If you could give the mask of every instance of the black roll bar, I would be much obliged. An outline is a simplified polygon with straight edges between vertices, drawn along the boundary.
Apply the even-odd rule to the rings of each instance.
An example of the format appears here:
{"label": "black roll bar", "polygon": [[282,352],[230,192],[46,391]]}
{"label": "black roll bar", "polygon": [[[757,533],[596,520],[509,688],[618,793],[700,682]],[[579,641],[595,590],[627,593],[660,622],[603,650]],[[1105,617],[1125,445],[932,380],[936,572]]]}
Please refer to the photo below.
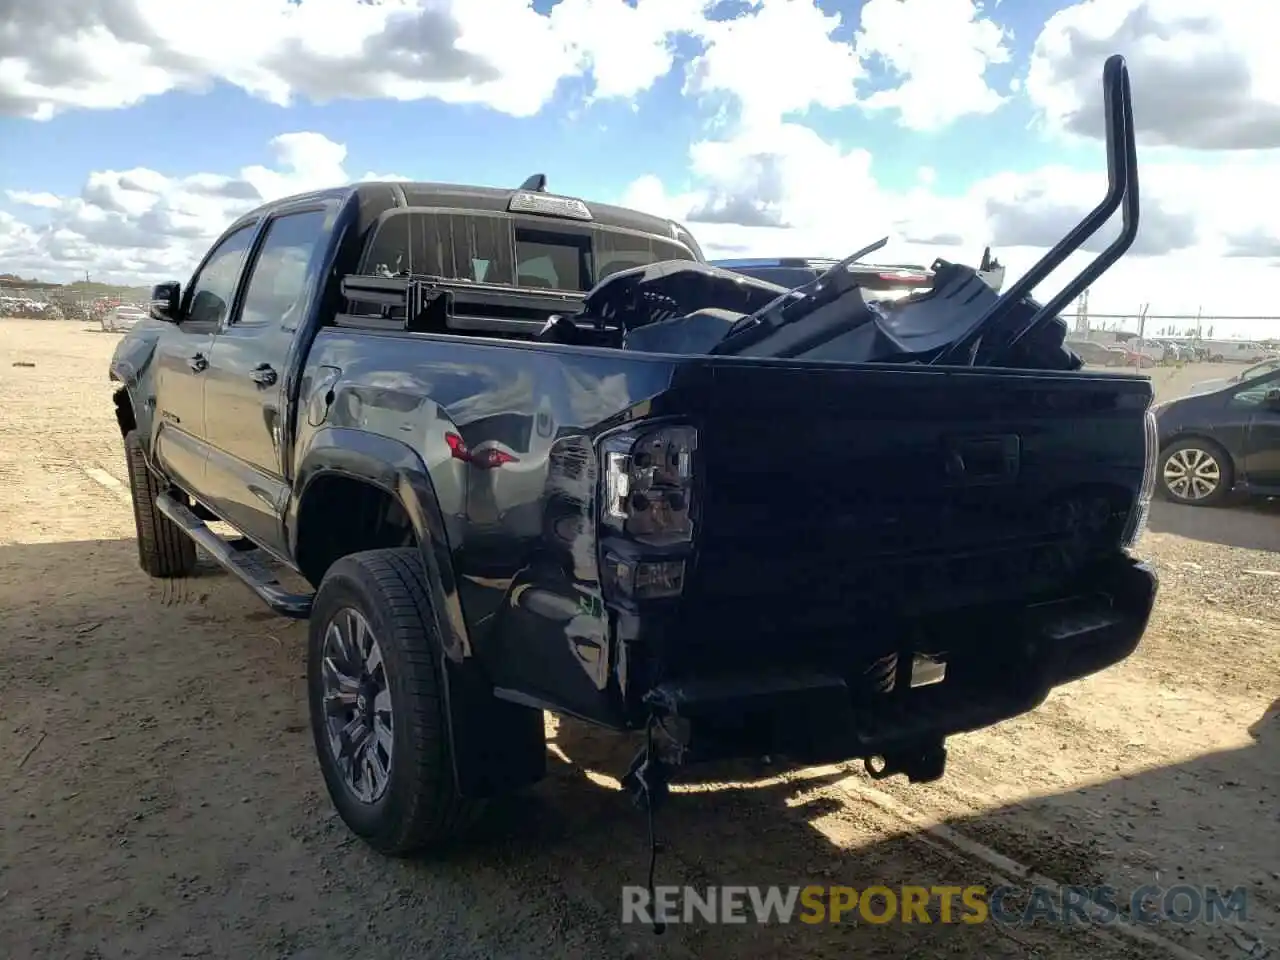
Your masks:
{"label": "black roll bar", "polygon": [[935,357],[932,363],[972,362],[984,330],[1004,320],[1030,292],[1074,253],[1123,205],[1123,225],[1119,236],[1087,267],[1001,344],[993,345],[992,350],[1010,349],[1057,316],[1063,308],[1108,270],[1132,245],[1138,232],[1140,208],[1136,147],[1129,73],[1123,55],[1115,54],[1106,59],[1103,74],[1103,96],[1109,188],[1101,203],[993,303],[972,326],[969,334]]}

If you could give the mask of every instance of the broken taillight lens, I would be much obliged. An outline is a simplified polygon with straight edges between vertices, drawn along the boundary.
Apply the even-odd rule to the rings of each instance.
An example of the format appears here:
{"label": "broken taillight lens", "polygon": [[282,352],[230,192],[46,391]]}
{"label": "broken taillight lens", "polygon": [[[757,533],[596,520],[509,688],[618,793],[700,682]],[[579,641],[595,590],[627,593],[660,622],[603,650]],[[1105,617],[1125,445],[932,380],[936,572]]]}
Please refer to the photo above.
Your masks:
{"label": "broken taillight lens", "polygon": [[602,559],[602,573],[607,595],[623,596],[633,600],[653,600],[676,597],[683,593],[687,558],[694,533],[697,430],[685,424],[669,424],[613,434],[601,442],[601,523],[607,534]]}
{"label": "broken taillight lens", "polygon": [[698,432],[690,425],[656,427],[643,433],[614,435],[604,442],[603,519],[606,525],[640,543],[663,545],[689,542],[693,535],[693,461]]}
{"label": "broken taillight lens", "polygon": [[1146,412],[1144,419],[1144,430],[1145,454],[1143,479],[1136,501],[1128,516],[1122,538],[1122,546],[1126,548],[1133,547],[1144,531],[1147,523],[1155,487],[1158,464],[1158,427],[1155,407]]}

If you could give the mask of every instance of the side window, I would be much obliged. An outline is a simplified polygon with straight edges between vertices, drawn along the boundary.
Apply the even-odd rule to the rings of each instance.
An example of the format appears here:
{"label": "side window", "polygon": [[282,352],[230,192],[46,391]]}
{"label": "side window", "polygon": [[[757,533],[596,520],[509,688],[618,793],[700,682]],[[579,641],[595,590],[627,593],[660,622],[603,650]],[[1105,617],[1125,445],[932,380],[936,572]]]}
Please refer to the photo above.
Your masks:
{"label": "side window", "polygon": [[230,309],[246,255],[254,235],[256,223],[242,228],[225,238],[215,250],[194,279],[188,292],[189,299],[184,322],[217,324],[226,316]]}
{"label": "side window", "polygon": [[268,225],[267,233],[253,266],[242,310],[236,324],[247,326],[296,322],[298,316],[304,308],[315,250],[324,233],[326,212],[319,210],[277,217]]}
{"label": "side window", "polygon": [[1232,397],[1232,404],[1249,407],[1258,407],[1262,405],[1267,394],[1280,386],[1280,379],[1272,375],[1265,380],[1253,383],[1249,387],[1236,392]]}

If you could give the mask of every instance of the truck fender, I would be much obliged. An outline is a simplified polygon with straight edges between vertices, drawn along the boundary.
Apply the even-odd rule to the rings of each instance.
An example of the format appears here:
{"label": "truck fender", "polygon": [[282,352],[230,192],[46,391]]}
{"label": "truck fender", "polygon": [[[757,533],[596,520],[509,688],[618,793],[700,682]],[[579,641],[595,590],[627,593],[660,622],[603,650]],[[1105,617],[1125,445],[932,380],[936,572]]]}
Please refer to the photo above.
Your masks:
{"label": "truck fender", "polygon": [[297,556],[298,535],[297,521],[309,487],[320,477],[337,475],[367,483],[387,493],[400,504],[410,521],[423,556],[439,642],[438,653],[457,791],[466,798],[498,795],[540,780],[545,772],[545,732],[542,711],[496,699],[492,685],[472,651],[458,594],[455,570],[442,515],[428,468],[417,451],[400,441],[350,428],[328,426],[315,431],[300,460],[285,521],[291,556]]}
{"label": "truck fender", "polygon": [[[149,457],[155,404],[154,399],[155,392],[152,366],[158,333],[147,331],[148,335],[131,331],[119,344],[110,362],[109,373],[110,380],[120,384],[128,399],[134,424],[141,437],[145,438],[144,446]],[[121,410],[116,412],[123,433],[127,431]]]}

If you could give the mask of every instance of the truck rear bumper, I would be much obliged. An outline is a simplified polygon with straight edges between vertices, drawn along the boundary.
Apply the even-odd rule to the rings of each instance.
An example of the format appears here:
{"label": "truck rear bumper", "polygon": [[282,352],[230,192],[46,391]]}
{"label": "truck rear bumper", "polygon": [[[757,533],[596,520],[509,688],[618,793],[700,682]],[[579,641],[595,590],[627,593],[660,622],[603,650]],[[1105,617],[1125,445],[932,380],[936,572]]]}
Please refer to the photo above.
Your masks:
{"label": "truck rear bumper", "polygon": [[1148,622],[1157,588],[1157,577],[1149,565],[1123,557],[1094,580],[1098,588],[1025,609],[978,645],[948,653],[942,680],[925,684],[918,681],[919,651],[900,649],[885,670],[885,683],[871,696],[849,677],[819,669],[784,669],[671,680],[656,685],[645,698],[675,740],[683,762],[778,754],[815,764],[881,756],[893,768],[893,759],[941,749],[947,736],[989,726],[1035,709],[1054,688],[1118,663],[1135,651]]}

